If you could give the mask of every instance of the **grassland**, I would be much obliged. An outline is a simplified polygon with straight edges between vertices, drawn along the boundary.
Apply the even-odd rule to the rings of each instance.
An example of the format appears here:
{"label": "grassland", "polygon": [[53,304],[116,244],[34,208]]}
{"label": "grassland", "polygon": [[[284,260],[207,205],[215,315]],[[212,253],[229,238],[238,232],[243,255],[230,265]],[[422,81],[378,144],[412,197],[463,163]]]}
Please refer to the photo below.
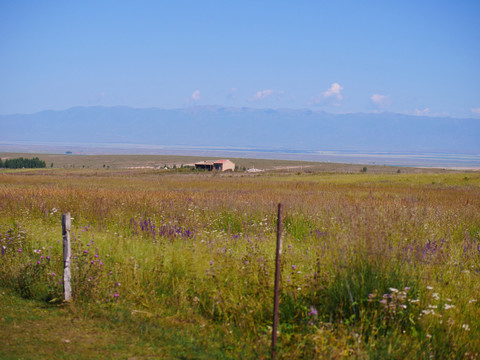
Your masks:
{"label": "grassland", "polygon": [[[206,156],[150,155],[91,155],[59,154],[31,153],[0,152],[0,159],[5,159],[22,157],[27,158],[38,157],[47,164],[47,168],[60,169],[133,170],[149,169],[175,168],[193,164],[198,161],[212,159]],[[228,157],[237,165],[239,171],[252,168],[269,171],[303,173],[327,172],[344,173],[356,173],[362,170],[365,165],[307,161],[237,158]],[[374,165],[368,165],[367,169],[369,173],[404,173],[449,173],[453,170],[438,168],[423,168]]]}
{"label": "grassland", "polygon": [[[285,205],[278,358],[480,358],[480,173],[449,172],[428,173],[384,171],[361,173],[359,169],[340,172],[268,172],[252,175],[150,170],[78,169],[72,168],[0,172],[0,284],[2,291],[0,353],[3,358],[32,358],[37,355],[61,358],[73,353],[75,358],[101,357],[234,358],[268,358],[271,333],[276,207],[280,201]],[[73,218],[74,303],[61,305],[62,248],[60,214],[71,211]],[[82,335],[72,330],[68,337],[80,336],[75,346],[64,343],[65,337],[54,331],[56,318],[75,323],[79,329],[92,329]],[[35,325],[51,336],[32,336]],[[62,343],[57,354],[48,353],[49,346]],[[35,310],[46,315],[25,316]]]}

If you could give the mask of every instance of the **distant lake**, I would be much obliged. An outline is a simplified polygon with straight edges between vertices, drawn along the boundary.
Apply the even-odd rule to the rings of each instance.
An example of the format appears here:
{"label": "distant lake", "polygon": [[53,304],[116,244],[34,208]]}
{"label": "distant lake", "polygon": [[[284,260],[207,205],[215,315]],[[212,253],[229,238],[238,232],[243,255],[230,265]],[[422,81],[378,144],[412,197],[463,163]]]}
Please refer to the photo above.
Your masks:
{"label": "distant lake", "polygon": [[185,145],[170,146],[117,143],[40,143],[18,142],[0,142],[0,152],[54,153],[64,154],[70,152],[77,155],[128,154],[163,155],[182,155],[217,157],[277,159],[356,164],[427,167],[458,168],[475,168],[480,169],[480,154],[420,153],[364,151],[360,150],[308,150],[276,148],[252,148],[201,146],[194,147]]}

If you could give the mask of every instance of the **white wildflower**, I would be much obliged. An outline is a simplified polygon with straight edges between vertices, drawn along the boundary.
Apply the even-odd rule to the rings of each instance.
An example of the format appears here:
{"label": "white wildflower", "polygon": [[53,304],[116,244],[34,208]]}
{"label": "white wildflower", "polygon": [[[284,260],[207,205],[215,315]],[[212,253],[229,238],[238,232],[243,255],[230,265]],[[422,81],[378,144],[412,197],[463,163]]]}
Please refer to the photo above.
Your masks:
{"label": "white wildflower", "polygon": [[468,324],[463,324],[462,327],[465,331],[470,331],[470,328]]}

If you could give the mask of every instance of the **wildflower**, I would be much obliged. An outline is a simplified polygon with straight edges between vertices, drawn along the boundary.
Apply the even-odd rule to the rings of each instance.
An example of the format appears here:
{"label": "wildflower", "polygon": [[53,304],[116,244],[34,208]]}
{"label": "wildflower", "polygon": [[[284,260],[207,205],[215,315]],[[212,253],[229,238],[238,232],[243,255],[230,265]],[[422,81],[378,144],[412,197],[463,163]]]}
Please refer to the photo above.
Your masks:
{"label": "wildflower", "polygon": [[469,325],[467,324],[463,324],[462,327],[465,331],[470,331]]}
{"label": "wildflower", "polygon": [[433,290],[433,287],[429,286],[427,286],[426,289],[429,290]]}
{"label": "wildflower", "polygon": [[445,304],[445,307],[443,307],[447,310],[451,308],[454,308],[456,306],[449,304]]}
{"label": "wildflower", "polygon": [[95,258],[98,258],[98,254],[95,254]]}
{"label": "wildflower", "polygon": [[37,261],[37,264],[41,264],[41,262],[39,261]]}
{"label": "wildflower", "polygon": [[22,251],[22,249],[19,249],[18,252],[21,253]]}
{"label": "wildflower", "polygon": [[116,286],[120,286],[120,283],[118,282],[115,283]]}
{"label": "wildflower", "polygon": [[119,297],[119,295],[120,294],[116,293],[114,295],[115,298]]}
{"label": "wildflower", "polygon": [[297,268],[297,266],[296,265],[292,265],[292,270],[296,270]]}
{"label": "wildflower", "polygon": [[49,260],[50,260],[50,256],[47,256],[46,259]]}
{"label": "wildflower", "polygon": [[398,293],[399,290],[395,288],[389,288],[389,291],[393,293]]}
{"label": "wildflower", "polygon": [[405,291],[409,291],[410,289],[411,288],[407,286],[404,288]]}
{"label": "wildflower", "polygon": [[88,252],[88,250],[84,250],[84,254],[87,254]]}
{"label": "wildflower", "polygon": [[477,302],[477,299],[471,299],[469,302],[469,304]]}
{"label": "wildflower", "polygon": [[95,261],[91,260],[91,264],[94,264],[94,262]]}
{"label": "wildflower", "polygon": [[435,300],[439,300],[439,294],[437,293],[433,293],[432,296]]}
{"label": "wildflower", "polygon": [[310,312],[307,314],[310,316],[315,316],[315,318],[318,314],[318,312],[316,308],[312,305],[310,307]]}
{"label": "wildflower", "polygon": [[51,276],[52,275],[54,278],[56,275],[56,273],[52,272]]}

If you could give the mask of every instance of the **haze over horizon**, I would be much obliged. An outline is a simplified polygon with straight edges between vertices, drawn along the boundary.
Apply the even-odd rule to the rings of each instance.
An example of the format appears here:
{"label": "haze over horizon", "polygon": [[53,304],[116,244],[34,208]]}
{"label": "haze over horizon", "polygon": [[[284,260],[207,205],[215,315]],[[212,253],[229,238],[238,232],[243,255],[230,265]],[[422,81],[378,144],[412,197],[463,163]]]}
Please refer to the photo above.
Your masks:
{"label": "haze over horizon", "polygon": [[308,109],[336,114],[386,112],[422,116],[464,118],[480,118],[480,3],[476,1],[438,1],[434,3],[423,1],[387,2],[381,1],[307,2],[293,3],[269,1],[261,2],[180,1],[172,2],[141,1],[137,2],[97,1],[72,2],[48,1],[20,1],[0,3],[0,114],[27,114],[47,110],[62,110],[78,106],[119,106],[172,109],[210,105],[229,107]]}

